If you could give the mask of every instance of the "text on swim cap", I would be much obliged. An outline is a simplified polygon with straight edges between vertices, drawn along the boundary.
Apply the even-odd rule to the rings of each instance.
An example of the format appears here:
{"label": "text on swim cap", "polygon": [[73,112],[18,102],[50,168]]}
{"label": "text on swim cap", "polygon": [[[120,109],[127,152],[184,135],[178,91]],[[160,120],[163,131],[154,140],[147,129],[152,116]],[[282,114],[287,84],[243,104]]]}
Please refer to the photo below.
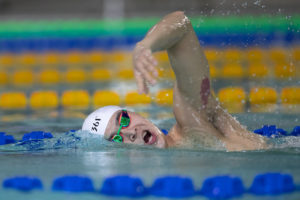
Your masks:
{"label": "text on swim cap", "polygon": [[96,115],[95,119],[95,123],[94,121],[92,128],[91,126],[91,130],[98,132],[97,131],[97,127],[98,127],[100,123],[98,123],[102,120],[99,118],[98,119]]}

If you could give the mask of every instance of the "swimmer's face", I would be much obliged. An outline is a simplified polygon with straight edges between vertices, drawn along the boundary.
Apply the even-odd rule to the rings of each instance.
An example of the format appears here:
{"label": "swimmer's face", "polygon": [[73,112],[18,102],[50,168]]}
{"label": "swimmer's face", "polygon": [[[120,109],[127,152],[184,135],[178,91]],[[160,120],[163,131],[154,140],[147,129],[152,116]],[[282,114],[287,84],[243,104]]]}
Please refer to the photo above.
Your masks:
{"label": "swimmer's face", "polygon": [[[137,114],[133,112],[127,111],[130,117],[130,122],[129,126],[122,129],[120,133],[123,137],[123,142],[125,143],[143,145],[147,145],[156,147],[160,148],[164,148],[166,147],[166,143],[164,134],[153,124],[148,120]],[[108,125],[105,132],[105,136],[104,136],[106,139],[111,141],[114,135],[116,135],[120,126],[119,123],[119,118],[122,111],[118,111],[113,114],[113,115],[109,121]]]}

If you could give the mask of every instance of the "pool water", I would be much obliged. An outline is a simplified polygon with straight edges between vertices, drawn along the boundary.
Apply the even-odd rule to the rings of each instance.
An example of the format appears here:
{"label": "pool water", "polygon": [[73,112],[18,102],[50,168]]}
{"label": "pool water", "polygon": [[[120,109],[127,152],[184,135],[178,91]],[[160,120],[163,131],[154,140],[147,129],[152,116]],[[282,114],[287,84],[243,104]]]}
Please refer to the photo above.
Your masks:
{"label": "pool water", "polygon": [[[159,149],[112,143],[104,140],[100,137],[79,131],[75,133],[80,139],[67,132],[72,129],[80,129],[84,116],[90,111],[77,111],[66,112],[31,113],[5,113],[6,118],[0,122],[1,131],[5,131],[9,134],[13,134],[19,140],[24,133],[36,130],[49,131],[54,134],[54,138],[45,140],[41,143],[30,144],[18,146],[13,144],[0,146],[0,180],[10,177],[21,175],[38,176],[44,184],[44,190],[26,193],[5,189],[0,189],[0,199],[100,199],[113,199],[99,194],[89,193],[75,194],[60,192],[51,192],[52,181],[57,177],[72,174],[86,175],[92,178],[95,188],[99,190],[104,179],[109,176],[121,174],[128,174],[140,177],[146,186],[150,186],[157,177],[167,175],[179,175],[192,177],[196,189],[200,189],[205,178],[212,176],[227,174],[241,177],[246,188],[250,186],[255,175],[260,173],[273,172],[289,173],[293,176],[294,182],[300,184],[300,139],[293,137],[286,137],[284,141],[276,139],[277,147],[266,151],[238,152],[229,152],[200,149]],[[275,124],[279,127],[290,131],[295,126],[299,124],[297,114],[264,114],[244,113],[234,115],[251,130],[258,128],[265,124]],[[150,106],[135,108],[134,110],[148,114],[150,119],[161,128],[170,129],[175,122],[171,114],[171,108],[165,107]],[[289,194],[274,196],[259,197],[245,193],[240,199],[299,199],[300,191]],[[163,110],[166,117],[156,118]],[[207,199],[200,196],[196,196],[188,199]],[[155,199],[151,196],[142,199]],[[57,144],[58,138],[61,142]]]}

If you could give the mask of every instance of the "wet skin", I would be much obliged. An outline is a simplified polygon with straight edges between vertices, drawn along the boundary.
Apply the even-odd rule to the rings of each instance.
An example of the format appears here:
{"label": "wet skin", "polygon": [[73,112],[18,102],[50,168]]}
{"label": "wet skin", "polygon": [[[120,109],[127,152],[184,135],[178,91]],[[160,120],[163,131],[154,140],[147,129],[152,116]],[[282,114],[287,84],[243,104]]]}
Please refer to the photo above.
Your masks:
{"label": "wet skin", "polygon": [[[161,148],[166,148],[167,146],[166,138],[159,128],[158,128],[152,123],[138,114],[134,112],[127,111],[130,117],[130,123],[128,127],[125,127],[121,129],[120,135],[123,136],[123,141],[124,143],[141,145],[147,145],[156,147]],[[105,137],[106,139],[111,141],[112,137],[117,133],[120,126],[119,123],[119,117],[122,111],[118,111],[113,114],[113,115],[109,121],[108,125],[105,131]]]}
{"label": "wet skin", "polygon": [[[188,145],[187,140],[193,135],[204,141],[208,136],[223,143],[225,148],[230,151],[234,151],[262,149],[267,147],[263,138],[250,132],[221,107],[217,99],[212,95],[210,83],[209,66],[203,50],[199,43],[197,36],[190,21],[181,11],[170,14],[163,18],[160,22],[150,29],[145,38],[137,44],[133,52],[133,64],[135,77],[139,93],[149,93],[148,84],[154,85],[157,81],[158,75],[157,67],[158,63],[152,53],[159,51],[166,50],[168,54],[169,60],[176,77],[173,90],[173,112],[177,123],[172,128],[167,136],[164,136],[158,128],[149,121],[134,112],[128,112],[131,116],[131,124],[120,132],[124,135],[124,143],[129,143],[143,145],[149,145],[162,148],[175,146],[179,147]],[[117,113],[115,113],[108,125],[105,135],[106,139],[110,140],[113,135],[117,133],[119,127],[116,121]]]}

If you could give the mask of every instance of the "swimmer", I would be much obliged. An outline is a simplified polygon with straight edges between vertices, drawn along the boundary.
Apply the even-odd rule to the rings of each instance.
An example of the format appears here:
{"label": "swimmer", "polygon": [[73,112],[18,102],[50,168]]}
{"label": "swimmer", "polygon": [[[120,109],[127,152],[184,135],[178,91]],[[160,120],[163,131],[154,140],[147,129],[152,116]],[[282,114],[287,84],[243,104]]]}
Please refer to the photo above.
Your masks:
{"label": "swimmer", "polygon": [[166,50],[168,54],[170,62],[176,77],[173,90],[173,112],[176,120],[176,124],[172,128],[167,135],[164,135],[161,130],[148,120],[136,113],[121,108],[117,106],[107,106],[99,109],[90,114],[86,119],[83,124],[82,130],[86,130],[96,134],[103,135],[105,139],[116,142],[120,142],[141,145],[147,145],[160,148],[177,147],[187,147],[192,145],[192,141],[197,141],[206,146],[219,148],[220,144],[225,149],[229,151],[236,151],[262,149],[267,148],[266,140],[261,136],[251,133],[221,107],[219,101],[212,95],[208,62],[189,19],[180,11],[176,11],[166,16],[158,23],[150,29],[144,39],[136,44],[133,55],[134,72],[139,93],[149,93],[148,85],[154,85],[158,76],[158,72],[156,68],[158,63],[153,56],[154,52]]}

